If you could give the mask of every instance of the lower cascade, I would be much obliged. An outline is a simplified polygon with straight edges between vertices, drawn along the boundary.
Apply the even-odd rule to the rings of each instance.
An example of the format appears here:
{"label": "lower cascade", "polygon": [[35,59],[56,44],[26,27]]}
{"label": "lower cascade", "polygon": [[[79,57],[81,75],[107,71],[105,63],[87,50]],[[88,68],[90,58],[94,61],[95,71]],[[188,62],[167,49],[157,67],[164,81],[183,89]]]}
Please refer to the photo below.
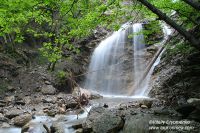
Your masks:
{"label": "lower cascade", "polygon": [[115,32],[110,36],[101,42],[97,48],[93,52],[90,63],[88,72],[84,86],[84,88],[88,89],[92,91],[96,91],[104,95],[109,95],[138,96],[145,96],[148,86],[148,74],[150,70],[146,70],[150,62],[147,56],[146,47],[144,37],[142,33],[143,27],[142,23],[138,23],[131,25],[127,23],[123,25],[119,30]]}

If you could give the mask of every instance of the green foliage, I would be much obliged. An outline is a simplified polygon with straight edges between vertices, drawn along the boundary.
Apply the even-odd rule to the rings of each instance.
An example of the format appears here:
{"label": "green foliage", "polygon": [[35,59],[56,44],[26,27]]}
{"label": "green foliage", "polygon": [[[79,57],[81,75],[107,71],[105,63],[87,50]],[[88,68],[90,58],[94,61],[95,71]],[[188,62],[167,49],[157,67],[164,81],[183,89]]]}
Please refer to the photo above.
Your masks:
{"label": "green foliage", "polygon": [[60,59],[61,59],[62,55],[61,57],[61,49],[59,47],[55,46],[52,45],[54,44],[48,43],[44,43],[43,47],[41,48],[40,49],[41,52],[43,56],[45,56],[51,63],[55,63],[56,62]]}
{"label": "green foliage", "polygon": [[[151,0],[148,2],[150,2],[163,12],[167,14],[165,15],[171,16],[171,18],[177,22],[179,24],[184,24],[184,26],[186,29],[190,29],[194,27],[194,26],[198,24],[197,19],[200,15],[200,12],[196,10],[192,7],[184,2],[180,0]],[[144,6],[142,10],[144,10],[143,13],[144,17],[146,18],[150,17],[150,19],[156,19],[157,17],[156,15],[149,11],[148,11]],[[177,12],[176,13],[176,14],[173,13]]]}
{"label": "green foliage", "polygon": [[187,55],[196,50],[188,44],[187,44],[183,42],[180,42],[175,45],[167,45],[167,50],[166,48],[167,52],[167,56],[173,56],[179,54],[183,55]]}
{"label": "green foliage", "polygon": [[163,40],[163,33],[162,28],[159,22],[160,21],[157,21],[153,20],[155,21],[151,21],[147,24],[145,24],[143,32],[146,42],[147,45],[151,45],[157,43],[161,41],[162,38]]}
{"label": "green foliage", "polygon": [[[142,18],[151,19],[155,19],[158,17],[136,1],[112,0],[103,1],[101,0],[42,0],[0,0],[0,35],[2,48],[8,49],[12,52],[15,48],[17,44],[23,45],[24,42],[27,42],[27,35],[35,40],[39,39],[38,45],[42,46],[40,50],[43,56],[47,58],[51,63],[55,63],[62,58],[62,54],[63,48],[77,53],[81,52],[74,43],[73,39],[74,40],[78,40],[86,37],[93,33],[93,31],[97,26],[101,26],[106,27],[113,30],[118,30],[121,24],[128,21],[141,20]],[[178,0],[176,2],[172,2],[172,0],[150,0],[149,2],[153,3],[158,8],[167,14],[171,14],[173,10],[177,12],[179,16],[178,16],[176,21],[180,23],[180,24],[184,22],[184,25],[188,30],[196,25],[196,17],[200,15],[200,13],[196,11],[191,7],[183,2]],[[150,30],[144,32],[147,37],[154,34],[155,32],[158,33],[160,29],[155,25],[157,24],[152,24]]]}
{"label": "green foliage", "polygon": [[[42,47],[40,50],[43,56],[47,58],[49,62],[54,63],[58,61],[62,56],[62,51],[64,47],[71,51],[78,53],[81,51],[76,47],[71,40],[80,39],[86,37],[92,33],[94,29],[98,26],[104,26],[118,31],[120,23],[127,21],[127,18],[131,20],[130,14],[132,5],[126,5],[122,4],[122,0],[109,0],[105,2],[97,0],[56,0],[58,1],[50,0],[43,0],[45,1],[37,0],[2,0],[0,3],[0,35],[3,39],[2,43],[3,47],[11,49],[11,53],[15,48],[17,44],[22,44],[27,41],[26,35],[33,38],[43,40],[41,43]],[[125,17],[121,16],[125,15]]]}
{"label": "green foliage", "polygon": [[58,71],[57,73],[57,77],[60,79],[66,79],[64,78],[68,77],[68,73],[64,71]]}

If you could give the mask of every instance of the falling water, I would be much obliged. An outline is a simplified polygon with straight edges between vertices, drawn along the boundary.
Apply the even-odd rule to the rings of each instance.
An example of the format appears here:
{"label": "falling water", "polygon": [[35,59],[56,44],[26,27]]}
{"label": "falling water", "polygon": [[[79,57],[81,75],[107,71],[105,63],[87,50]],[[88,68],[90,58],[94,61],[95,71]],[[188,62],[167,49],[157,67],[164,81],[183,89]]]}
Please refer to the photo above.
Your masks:
{"label": "falling water", "polygon": [[91,58],[91,62],[89,66],[89,72],[87,76],[84,88],[97,91],[101,93],[102,94],[110,94],[114,93],[115,94],[119,94],[123,93],[123,89],[125,85],[124,81],[120,78],[122,73],[121,71],[122,69],[122,62],[121,64],[120,59],[124,54],[124,49],[126,41],[127,35],[127,28],[128,24],[126,24],[122,26],[122,27],[119,31],[115,32],[109,37],[102,41],[99,45],[95,50]]}
{"label": "falling water", "polygon": [[146,60],[144,60],[145,52],[145,43],[143,34],[141,33],[143,28],[142,25],[143,24],[137,23],[133,25],[133,34],[134,32],[133,41],[133,46],[134,52],[133,56],[134,62],[132,63],[134,63],[133,67],[134,67],[133,75],[134,79],[133,94],[135,95],[139,95],[141,92],[143,86],[140,86],[143,84],[139,83],[144,79],[142,79],[145,71],[145,69],[147,65]]}
{"label": "falling water", "polygon": [[[164,46],[163,46],[167,41],[172,33],[172,29],[167,25],[165,23],[161,23],[162,28],[164,35],[164,39],[160,42],[156,44],[154,44],[158,47],[158,51],[157,52],[148,64],[144,65],[145,63],[145,62],[138,64],[135,57],[137,57],[138,49],[135,49],[134,55],[135,54],[136,54],[134,58],[135,59],[134,64],[135,62],[135,70],[134,68],[135,72],[140,74],[135,74],[134,79],[136,80],[134,84],[133,91],[130,93],[139,96],[148,96],[148,94],[151,88],[149,83],[150,83],[151,76],[156,65],[157,66],[159,64],[162,54],[164,51]],[[144,51],[142,51],[143,54],[140,54],[141,59],[142,58],[145,58],[144,55]],[[140,62],[145,60],[140,59],[142,60],[137,60]],[[140,34],[141,38],[144,36]],[[138,71],[138,66],[140,68]],[[142,43],[141,48],[143,45]],[[140,69],[141,72],[139,72]],[[142,40],[144,39],[139,39]]]}
{"label": "falling water", "polygon": [[[147,60],[145,55],[146,51],[144,37],[142,33],[142,23],[137,23],[132,25],[128,24],[123,25],[119,30],[115,32],[109,37],[102,41],[94,51],[92,55],[90,64],[84,87],[86,89],[99,92],[99,93],[104,95],[125,96],[131,95],[132,96],[144,96],[148,88],[148,83],[152,72],[154,67],[148,66],[151,60]],[[128,36],[133,34],[134,35],[131,40]]]}

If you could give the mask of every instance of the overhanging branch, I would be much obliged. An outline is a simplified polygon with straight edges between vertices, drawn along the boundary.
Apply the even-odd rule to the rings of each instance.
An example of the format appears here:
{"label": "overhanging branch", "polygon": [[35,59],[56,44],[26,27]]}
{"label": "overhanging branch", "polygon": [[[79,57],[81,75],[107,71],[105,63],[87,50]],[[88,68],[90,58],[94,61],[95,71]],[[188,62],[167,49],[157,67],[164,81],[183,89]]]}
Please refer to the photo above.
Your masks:
{"label": "overhanging branch", "polygon": [[162,12],[153,5],[146,0],[137,0],[140,2],[150,10],[154,13],[162,20],[163,20],[172,27],[176,30],[188,40],[191,44],[191,45],[199,50],[200,50],[200,41],[197,39],[189,32],[183,28],[174,21],[168,17],[165,13]]}

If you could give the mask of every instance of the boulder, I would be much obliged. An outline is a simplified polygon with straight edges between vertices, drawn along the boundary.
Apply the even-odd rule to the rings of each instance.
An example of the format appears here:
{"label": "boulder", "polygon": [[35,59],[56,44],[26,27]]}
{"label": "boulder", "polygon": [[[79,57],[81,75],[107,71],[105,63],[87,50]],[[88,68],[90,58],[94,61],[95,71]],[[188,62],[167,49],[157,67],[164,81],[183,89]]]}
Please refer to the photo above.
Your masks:
{"label": "boulder", "polygon": [[21,127],[28,123],[32,118],[32,115],[30,114],[23,114],[25,115],[21,115],[14,118],[14,125]]}
{"label": "boulder", "polygon": [[92,127],[93,127],[93,131],[97,133],[105,133],[116,132],[120,130],[122,128],[123,128],[124,123],[123,122],[122,118],[111,113],[110,114],[104,113],[106,114],[101,114],[103,115],[99,116],[99,118],[95,120]]}
{"label": "boulder", "polygon": [[56,89],[51,85],[46,85],[44,86],[43,86],[41,90],[42,94],[47,95],[54,95],[56,93]]}
{"label": "boulder", "polygon": [[104,111],[105,113],[105,108],[103,107],[93,107],[90,111],[87,118],[85,123],[83,123],[83,128],[84,132],[87,132],[92,131],[93,121],[99,117],[97,116],[100,116]]}
{"label": "boulder", "polygon": [[86,121],[83,125],[83,128],[84,132],[88,132],[92,131],[96,133],[103,133],[112,132],[116,132],[123,128],[124,123],[121,117],[112,112],[105,109],[101,107],[96,107],[98,108],[93,108],[90,112],[88,117]]}
{"label": "boulder", "polygon": [[144,115],[146,116],[142,115],[138,114],[138,115],[131,116],[128,118],[126,120],[125,125],[124,123],[123,133],[130,133],[134,131],[136,133],[145,133],[150,131],[148,131],[149,127],[149,120],[151,120],[151,117],[148,115]]}

